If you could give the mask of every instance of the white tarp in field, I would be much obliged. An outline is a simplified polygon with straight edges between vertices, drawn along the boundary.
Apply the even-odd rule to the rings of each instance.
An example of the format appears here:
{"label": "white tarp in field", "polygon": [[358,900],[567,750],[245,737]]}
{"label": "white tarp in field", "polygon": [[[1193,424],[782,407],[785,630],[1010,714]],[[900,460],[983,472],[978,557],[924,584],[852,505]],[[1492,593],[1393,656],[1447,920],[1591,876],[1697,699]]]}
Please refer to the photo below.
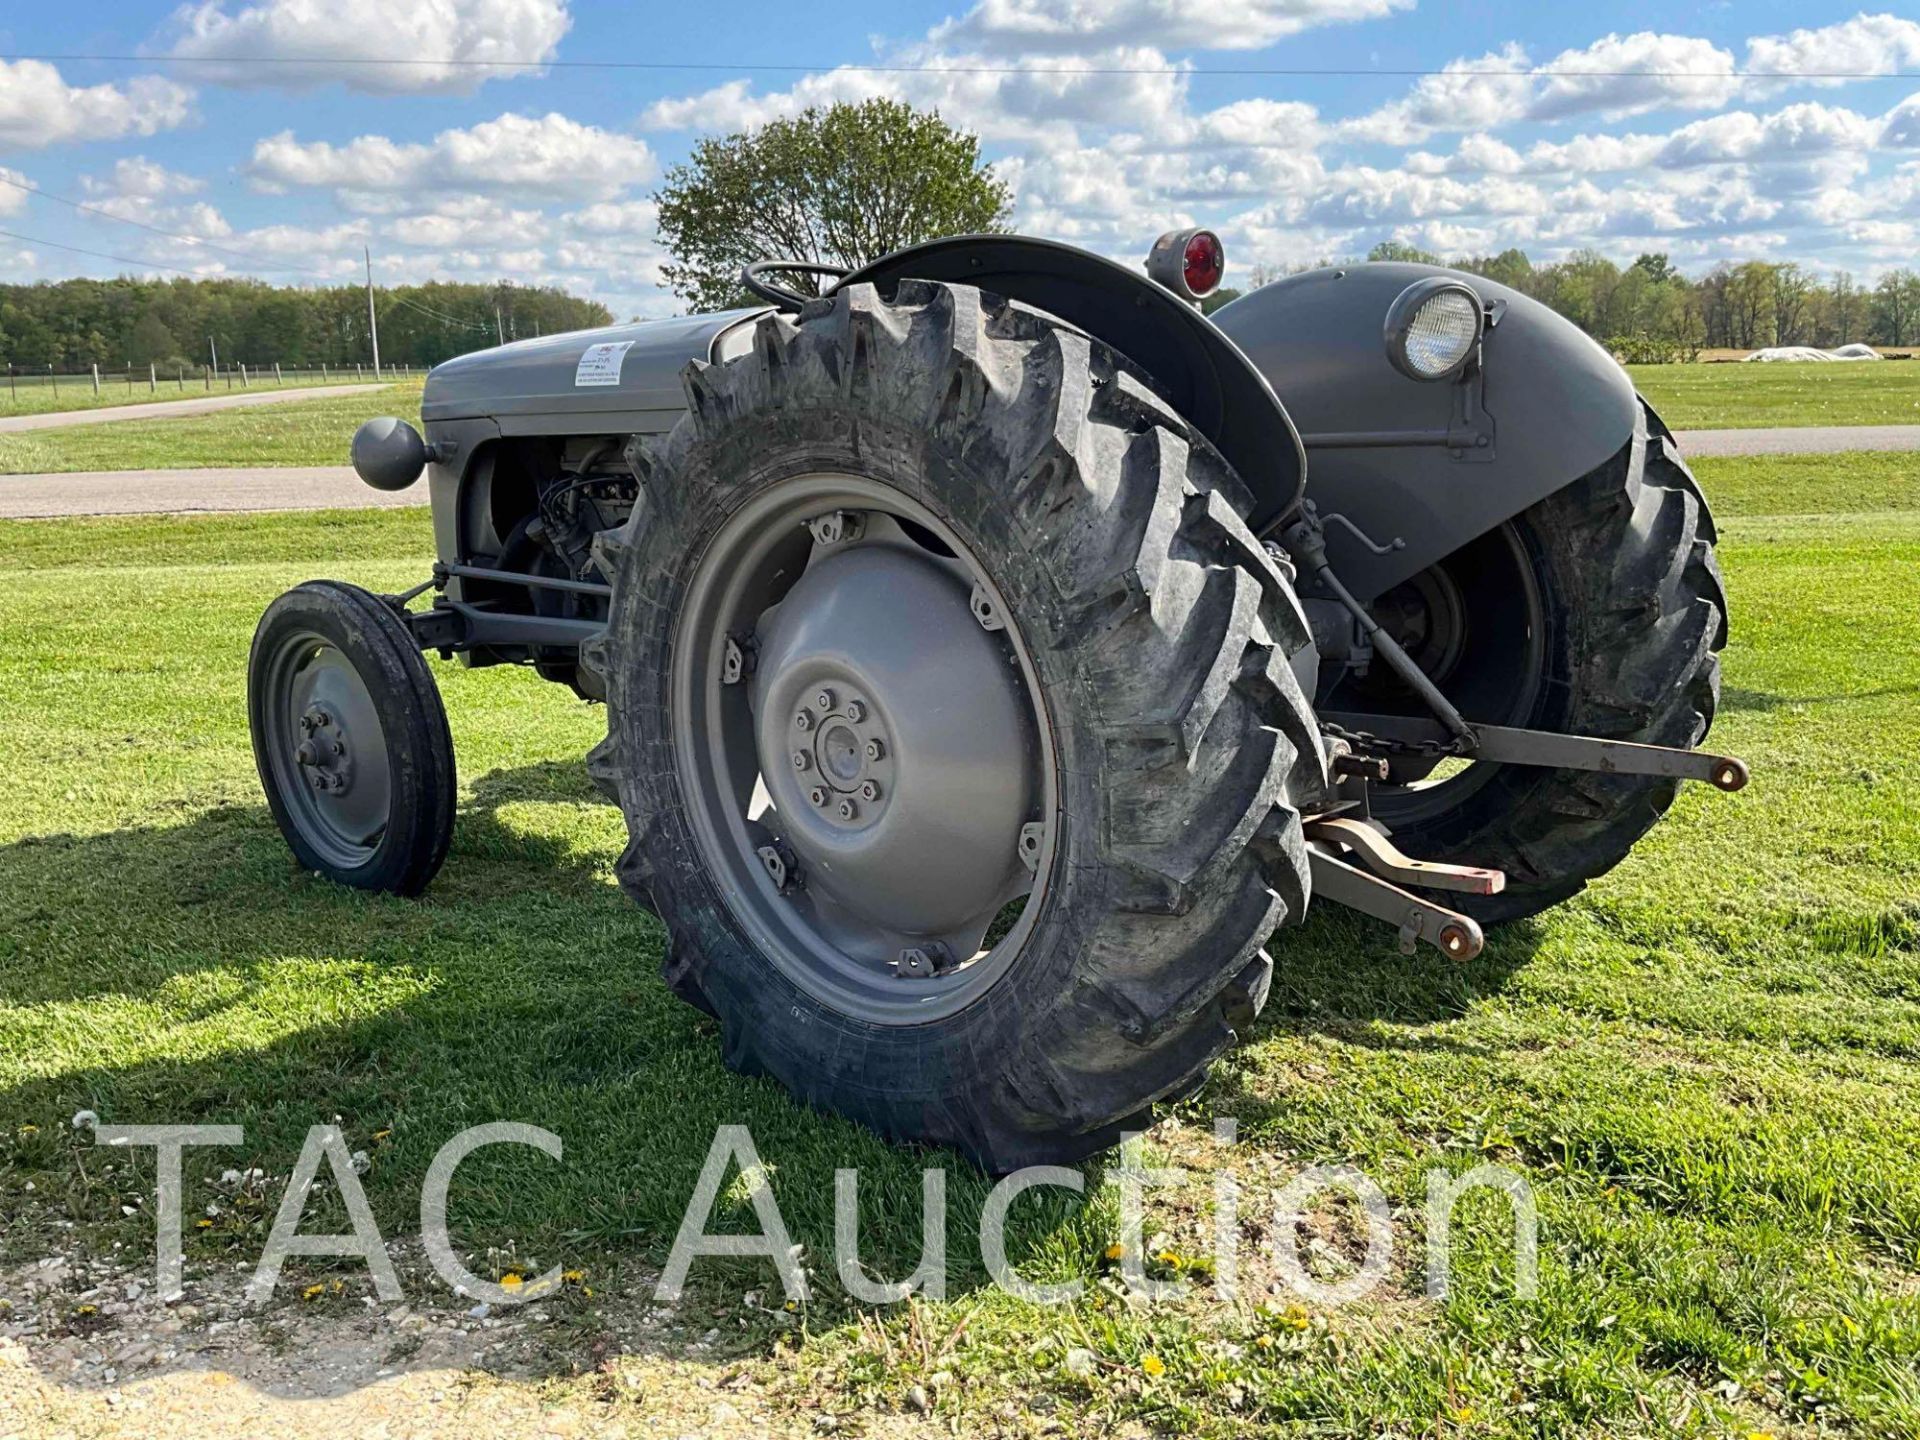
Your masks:
{"label": "white tarp in field", "polygon": [[1814,361],[1818,362],[1841,361],[1878,360],[1884,358],[1870,346],[1855,342],[1830,350],[1806,346],[1784,346],[1763,348],[1745,357],[1744,361],[1753,362]]}

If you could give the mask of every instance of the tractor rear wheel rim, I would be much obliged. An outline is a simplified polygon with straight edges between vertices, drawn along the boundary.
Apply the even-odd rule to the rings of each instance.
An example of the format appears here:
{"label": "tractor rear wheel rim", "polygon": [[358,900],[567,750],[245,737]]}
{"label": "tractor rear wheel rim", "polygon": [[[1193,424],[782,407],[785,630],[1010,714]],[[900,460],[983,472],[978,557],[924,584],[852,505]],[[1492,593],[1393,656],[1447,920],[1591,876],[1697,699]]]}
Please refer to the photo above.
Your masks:
{"label": "tractor rear wheel rim", "polygon": [[265,669],[272,699],[266,708],[267,752],[276,786],[295,825],[312,849],[337,869],[354,869],[366,863],[377,851],[391,818],[391,778],[384,730],[369,689],[351,660],[327,638],[309,630],[284,636]]}
{"label": "tractor rear wheel rim", "polygon": [[1003,975],[1038,921],[1056,833],[1053,747],[1033,660],[997,586],[949,525],[926,506],[880,480],[846,473],[804,473],[764,488],[721,525],[694,564],[674,641],[669,698],[677,767],[694,836],[731,912],[762,952],[803,990],[845,1014],[876,1024],[921,1024],[961,1010]]}
{"label": "tractor rear wheel rim", "polygon": [[[1534,722],[1546,687],[1549,611],[1527,538],[1509,521],[1383,597],[1388,609],[1397,601],[1416,614],[1411,633],[1398,635],[1469,721],[1525,727]],[[1404,826],[1448,813],[1495,778],[1503,767],[1487,761],[1449,761],[1410,783],[1376,786],[1372,798],[1374,812],[1388,826]],[[1381,707],[1399,713],[1426,715],[1423,707],[1378,665]]]}

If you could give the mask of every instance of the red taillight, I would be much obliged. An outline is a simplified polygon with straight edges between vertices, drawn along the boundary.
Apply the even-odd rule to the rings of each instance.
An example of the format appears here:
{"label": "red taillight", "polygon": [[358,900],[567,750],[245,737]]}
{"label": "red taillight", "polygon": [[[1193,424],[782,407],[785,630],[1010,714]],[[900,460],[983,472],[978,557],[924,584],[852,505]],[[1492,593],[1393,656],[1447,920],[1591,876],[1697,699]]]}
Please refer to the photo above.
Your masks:
{"label": "red taillight", "polygon": [[1192,234],[1185,244],[1183,259],[1184,278],[1189,291],[1197,297],[1210,293],[1219,285],[1224,273],[1224,249],[1218,237],[1210,231],[1200,230]]}

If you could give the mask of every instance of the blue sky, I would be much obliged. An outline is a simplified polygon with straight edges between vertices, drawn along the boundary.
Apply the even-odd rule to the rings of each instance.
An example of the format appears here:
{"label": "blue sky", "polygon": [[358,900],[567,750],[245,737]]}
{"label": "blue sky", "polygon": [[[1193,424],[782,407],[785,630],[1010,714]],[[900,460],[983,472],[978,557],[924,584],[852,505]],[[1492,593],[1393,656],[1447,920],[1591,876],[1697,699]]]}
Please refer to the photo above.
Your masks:
{"label": "blue sky", "polygon": [[[1227,238],[1232,277],[1361,252],[1389,236],[1452,254],[1520,246],[1539,259],[1591,245],[1625,260],[1644,249],[1666,250],[1686,269],[1757,256],[1872,277],[1920,258],[1920,18],[1828,2],[1549,6],[1397,0],[964,0],[951,4],[589,4],[576,0],[204,0],[185,5],[121,3],[7,7],[1,41],[0,158],[1,229],[0,267],[9,280],[172,269],[316,283],[353,277],[367,244],[381,279],[454,278],[561,284],[631,314],[674,313],[680,305],[662,288],[650,192],[701,131],[740,128],[811,102],[898,94],[976,130],[1016,196],[1016,227],[1135,259],[1164,227],[1206,222]],[[681,62],[707,69],[573,70],[567,61]],[[1245,70],[1347,70],[1356,74],[1248,75]]]}

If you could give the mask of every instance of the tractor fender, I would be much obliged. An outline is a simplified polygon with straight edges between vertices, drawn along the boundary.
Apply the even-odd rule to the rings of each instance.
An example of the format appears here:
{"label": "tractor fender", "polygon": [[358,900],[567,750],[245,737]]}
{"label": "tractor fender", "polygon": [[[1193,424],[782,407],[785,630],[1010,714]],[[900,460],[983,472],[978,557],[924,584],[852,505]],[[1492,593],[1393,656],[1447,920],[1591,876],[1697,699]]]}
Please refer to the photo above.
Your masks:
{"label": "tractor fender", "polygon": [[[1373,541],[1370,547],[1342,524],[1328,529],[1328,552],[1341,579],[1362,599],[1373,598],[1603,464],[1633,439],[1639,404],[1630,378],[1600,345],[1548,307],[1485,278],[1422,264],[1367,263],[1300,273],[1256,290],[1216,311],[1212,321],[1257,366],[1297,423],[1311,460],[1306,496],[1324,517],[1339,514]],[[1490,312],[1479,364],[1454,380],[1414,381],[1392,366],[1383,338],[1391,303],[1413,282],[1437,274],[1460,280],[1475,289]]]}
{"label": "tractor fender", "polygon": [[970,285],[1035,307],[1104,342],[1147,372],[1166,400],[1222,453],[1255,495],[1251,521],[1257,532],[1293,509],[1299,501],[1306,476],[1306,457],[1293,422],[1261,372],[1199,311],[1135,269],[1069,245],[1018,235],[968,235],[932,241],[888,254],[840,281],[838,288],[867,281],[889,296],[903,278]]}

